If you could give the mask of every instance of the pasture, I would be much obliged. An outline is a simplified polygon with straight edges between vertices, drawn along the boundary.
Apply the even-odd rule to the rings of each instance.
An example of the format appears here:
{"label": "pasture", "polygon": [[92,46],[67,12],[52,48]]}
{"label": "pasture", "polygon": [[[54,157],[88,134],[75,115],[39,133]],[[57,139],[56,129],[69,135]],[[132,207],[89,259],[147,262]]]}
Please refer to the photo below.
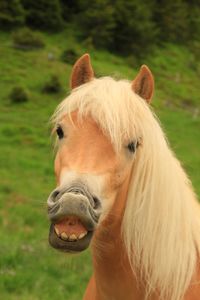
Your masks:
{"label": "pasture", "polygon": [[[40,50],[24,51],[11,47],[12,43],[10,35],[1,33],[0,38],[0,149],[0,264],[0,292],[2,299],[11,300],[61,299],[80,300],[91,272],[91,264],[89,252],[71,258],[50,248],[48,244],[48,235],[49,225],[46,212],[46,198],[55,185],[53,170],[53,141],[50,135],[49,119],[57,105],[65,96],[68,91],[68,81],[72,65],[61,62],[59,57],[65,49],[72,46],[81,54],[87,51],[90,53],[97,75],[113,75],[117,77],[132,79],[138,70],[140,63],[130,58],[124,59],[103,51],[90,50],[85,46],[77,43],[73,34],[67,31],[61,34],[51,35],[43,35],[46,47]],[[142,63],[146,63],[154,73],[156,93],[153,100],[153,106],[160,119],[172,147],[190,176],[198,195],[200,195],[200,154],[200,100],[199,87],[200,65],[189,51],[182,47],[167,45],[166,49],[160,49],[151,57],[146,58]],[[27,103],[12,104],[8,96],[11,88],[16,85],[21,85],[28,90],[30,99]],[[63,89],[59,94],[47,94],[42,92],[43,86],[52,74],[56,74],[60,79]],[[48,59],[48,53],[53,54],[53,59]]]}

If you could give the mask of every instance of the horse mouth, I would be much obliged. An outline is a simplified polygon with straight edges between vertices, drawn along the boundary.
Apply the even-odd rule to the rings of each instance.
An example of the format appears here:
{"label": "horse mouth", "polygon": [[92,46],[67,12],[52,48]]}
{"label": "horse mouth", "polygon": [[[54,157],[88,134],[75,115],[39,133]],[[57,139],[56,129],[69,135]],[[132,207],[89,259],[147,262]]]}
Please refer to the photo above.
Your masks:
{"label": "horse mouth", "polygon": [[50,222],[51,222],[49,234],[49,242],[52,247],[59,250],[66,252],[74,253],[82,251],[86,249],[89,245],[98,222],[101,212],[101,208],[100,201],[92,196],[86,189],[86,188],[77,184],[69,188],[61,189],[59,191],[55,190],[51,193],[48,199],[48,214]]}
{"label": "horse mouth", "polygon": [[67,216],[63,218],[63,219],[56,223],[51,223],[49,235],[49,242],[52,247],[56,249],[60,250],[64,252],[75,253],[80,252],[86,249],[89,245],[93,235],[93,230],[87,228],[87,225],[82,222],[81,219],[76,216]]}

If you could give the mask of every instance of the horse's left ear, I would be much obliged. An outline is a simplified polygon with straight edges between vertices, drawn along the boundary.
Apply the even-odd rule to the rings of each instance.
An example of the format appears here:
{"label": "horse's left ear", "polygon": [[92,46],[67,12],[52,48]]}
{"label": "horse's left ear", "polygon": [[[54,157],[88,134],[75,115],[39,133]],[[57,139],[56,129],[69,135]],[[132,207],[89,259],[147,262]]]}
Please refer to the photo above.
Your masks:
{"label": "horse's left ear", "polygon": [[89,54],[86,53],[77,60],[73,67],[71,77],[70,85],[72,89],[73,89],[87,82],[88,82],[94,78],[94,74],[92,66],[90,61],[90,57]]}
{"label": "horse's left ear", "polygon": [[147,101],[147,103],[150,103],[153,95],[154,89],[154,79],[152,74],[150,70],[146,65],[142,65],[138,74],[132,83],[132,88],[134,92]]}

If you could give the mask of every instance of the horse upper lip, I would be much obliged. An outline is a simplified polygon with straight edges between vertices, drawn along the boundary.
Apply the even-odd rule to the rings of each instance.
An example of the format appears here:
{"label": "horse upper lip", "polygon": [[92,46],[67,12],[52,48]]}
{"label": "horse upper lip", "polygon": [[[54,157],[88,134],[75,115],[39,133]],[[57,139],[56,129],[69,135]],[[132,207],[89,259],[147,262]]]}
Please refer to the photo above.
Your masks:
{"label": "horse upper lip", "polygon": [[57,189],[54,190],[50,195],[48,199],[48,208],[54,206],[56,202],[60,201],[58,200],[64,195],[62,194],[71,193],[76,194],[83,195],[87,197],[92,207],[95,207],[94,197],[92,195],[85,184],[81,183],[74,183],[73,185],[67,186],[63,188]]}
{"label": "horse upper lip", "polygon": [[48,215],[51,222],[56,223],[58,222],[67,216],[73,215],[78,217],[85,226],[89,231],[93,231],[97,224],[100,215],[100,211],[98,210],[94,210],[90,203],[89,199],[85,195],[81,194],[75,194],[71,192],[65,192],[57,201],[53,206],[48,207]]}

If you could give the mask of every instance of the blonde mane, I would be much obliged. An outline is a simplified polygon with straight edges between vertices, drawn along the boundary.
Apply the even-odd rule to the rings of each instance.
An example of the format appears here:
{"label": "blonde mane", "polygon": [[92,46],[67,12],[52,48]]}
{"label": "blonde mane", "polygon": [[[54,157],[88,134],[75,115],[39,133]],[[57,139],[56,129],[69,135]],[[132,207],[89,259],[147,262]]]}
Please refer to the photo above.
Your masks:
{"label": "blonde mane", "polygon": [[126,141],[141,138],[142,144],[137,151],[132,170],[132,174],[122,226],[122,231],[129,259],[134,273],[139,272],[147,287],[146,300],[153,292],[159,292],[160,299],[181,300],[190,284],[196,284],[193,280],[200,253],[200,213],[198,204],[189,179],[167,144],[165,136],[156,118],[145,101],[133,92],[128,81],[117,81],[109,77],[98,78],[73,90],[71,94],[59,105],[53,117],[56,125],[64,114],[77,110],[81,116],[90,114],[103,130],[110,138],[116,150],[118,152]]}

